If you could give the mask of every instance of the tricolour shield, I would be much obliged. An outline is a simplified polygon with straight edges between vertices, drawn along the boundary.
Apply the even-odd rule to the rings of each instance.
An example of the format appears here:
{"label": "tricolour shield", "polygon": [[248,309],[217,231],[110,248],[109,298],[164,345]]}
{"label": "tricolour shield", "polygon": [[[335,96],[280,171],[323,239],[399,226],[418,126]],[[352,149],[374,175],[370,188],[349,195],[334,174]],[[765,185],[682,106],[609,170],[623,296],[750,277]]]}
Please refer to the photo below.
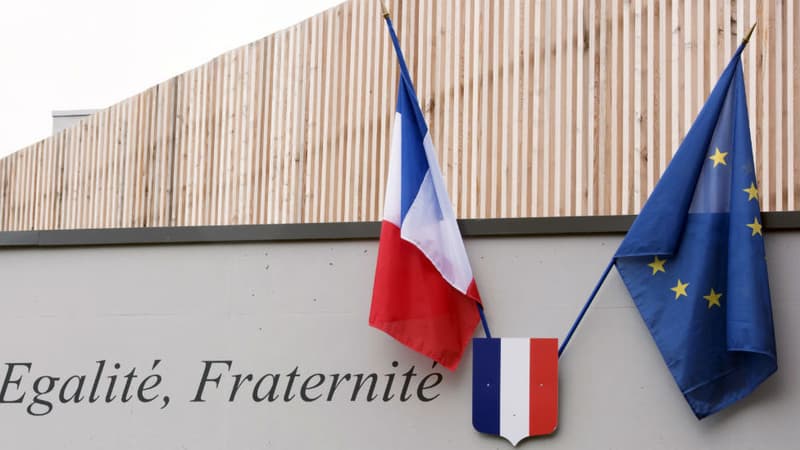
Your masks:
{"label": "tricolour shield", "polygon": [[558,415],[558,357],[557,338],[473,338],[473,427],[480,432],[502,436],[515,446],[525,437],[552,434],[557,427]]}

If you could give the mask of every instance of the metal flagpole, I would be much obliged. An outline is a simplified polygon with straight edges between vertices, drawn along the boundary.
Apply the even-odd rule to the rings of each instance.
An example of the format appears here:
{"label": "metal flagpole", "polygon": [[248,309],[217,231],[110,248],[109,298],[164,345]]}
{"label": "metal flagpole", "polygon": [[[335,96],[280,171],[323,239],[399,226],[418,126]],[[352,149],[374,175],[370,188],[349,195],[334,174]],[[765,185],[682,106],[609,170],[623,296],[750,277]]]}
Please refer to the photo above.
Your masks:
{"label": "metal flagpole", "polygon": [[597,294],[601,286],[604,282],[612,267],[616,259],[612,258],[608,264],[585,304],[567,334],[567,335],[559,349],[558,354],[560,357],[565,348],[568,344],[571,338],[584,316]]}

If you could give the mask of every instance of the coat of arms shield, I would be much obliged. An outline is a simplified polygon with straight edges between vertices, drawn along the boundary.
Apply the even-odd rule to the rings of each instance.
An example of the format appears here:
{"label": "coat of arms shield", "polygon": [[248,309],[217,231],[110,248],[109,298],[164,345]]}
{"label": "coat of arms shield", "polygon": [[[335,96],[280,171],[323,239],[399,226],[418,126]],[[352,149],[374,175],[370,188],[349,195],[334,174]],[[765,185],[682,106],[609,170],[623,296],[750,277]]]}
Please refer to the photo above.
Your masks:
{"label": "coat of arms shield", "polygon": [[473,338],[473,426],[477,431],[502,436],[515,446],[526,437],[553,433],[557,427],[558,417],[558,357],[557,338]]}

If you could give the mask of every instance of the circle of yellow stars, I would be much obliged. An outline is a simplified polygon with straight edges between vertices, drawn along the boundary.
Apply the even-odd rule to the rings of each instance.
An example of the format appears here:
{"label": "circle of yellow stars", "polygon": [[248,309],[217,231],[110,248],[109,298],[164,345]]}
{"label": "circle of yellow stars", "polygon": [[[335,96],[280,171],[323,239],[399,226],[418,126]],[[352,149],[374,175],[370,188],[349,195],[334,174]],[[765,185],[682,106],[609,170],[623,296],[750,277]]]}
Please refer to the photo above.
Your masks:
{"label": "circle of yellow stars", "polygon": [[[721,300],[723,293],[711,288],[709,293],[701,298],[706,300],[708,309],[715,307],[721,308]],[[675,286],[669,289],[674,292],[674,299],[677,300],[682,296],[689,297],[688,289],[691,283],[684,282],[678,277]],[[662,259],[655,255],[653,261],[646,265],[652,270],[651,276],[655,276],[659,273],[667,273],[665,266],[667,259]],[[720,165],[727,166],[726,157],[729,152],[721,152],[719,148],[715,148],[715,153],[707,158],[713,161],[713,167]],[[745,225],[751,229],[751,237],[758,235],[763,236],[762,231],[762,226],[757,215],[751,223]],[[748,187],[741,190],[748,194],[748,202],[754,200],[759,201],[759,193],[753,181]]]}

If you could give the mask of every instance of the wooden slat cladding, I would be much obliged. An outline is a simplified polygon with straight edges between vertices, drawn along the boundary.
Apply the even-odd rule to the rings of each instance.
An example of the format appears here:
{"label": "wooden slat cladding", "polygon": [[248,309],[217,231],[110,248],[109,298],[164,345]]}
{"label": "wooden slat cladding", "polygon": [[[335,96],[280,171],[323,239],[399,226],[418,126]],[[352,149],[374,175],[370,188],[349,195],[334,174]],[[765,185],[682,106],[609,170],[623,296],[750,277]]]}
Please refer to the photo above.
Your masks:
{"label": "wooden slat cladding", "polygon": [[[480,218],[631,214],[638,212],[684,136],[722,69],[752,23],[759,24],[743,57],[753,140],[763,211],[797,210],[800,128],[795,124],[800,102],[799,7],[789,0],[634,1],[630,0],[395,0],[388,2],[432,135],[449,192],[459,218]],[[73,127],[0,160],[0,230],[12,230],[357,221],[380,219],[398,75],[396,61],[376,0],[352,0],[297,25],[230,52],[96,114]]]}

